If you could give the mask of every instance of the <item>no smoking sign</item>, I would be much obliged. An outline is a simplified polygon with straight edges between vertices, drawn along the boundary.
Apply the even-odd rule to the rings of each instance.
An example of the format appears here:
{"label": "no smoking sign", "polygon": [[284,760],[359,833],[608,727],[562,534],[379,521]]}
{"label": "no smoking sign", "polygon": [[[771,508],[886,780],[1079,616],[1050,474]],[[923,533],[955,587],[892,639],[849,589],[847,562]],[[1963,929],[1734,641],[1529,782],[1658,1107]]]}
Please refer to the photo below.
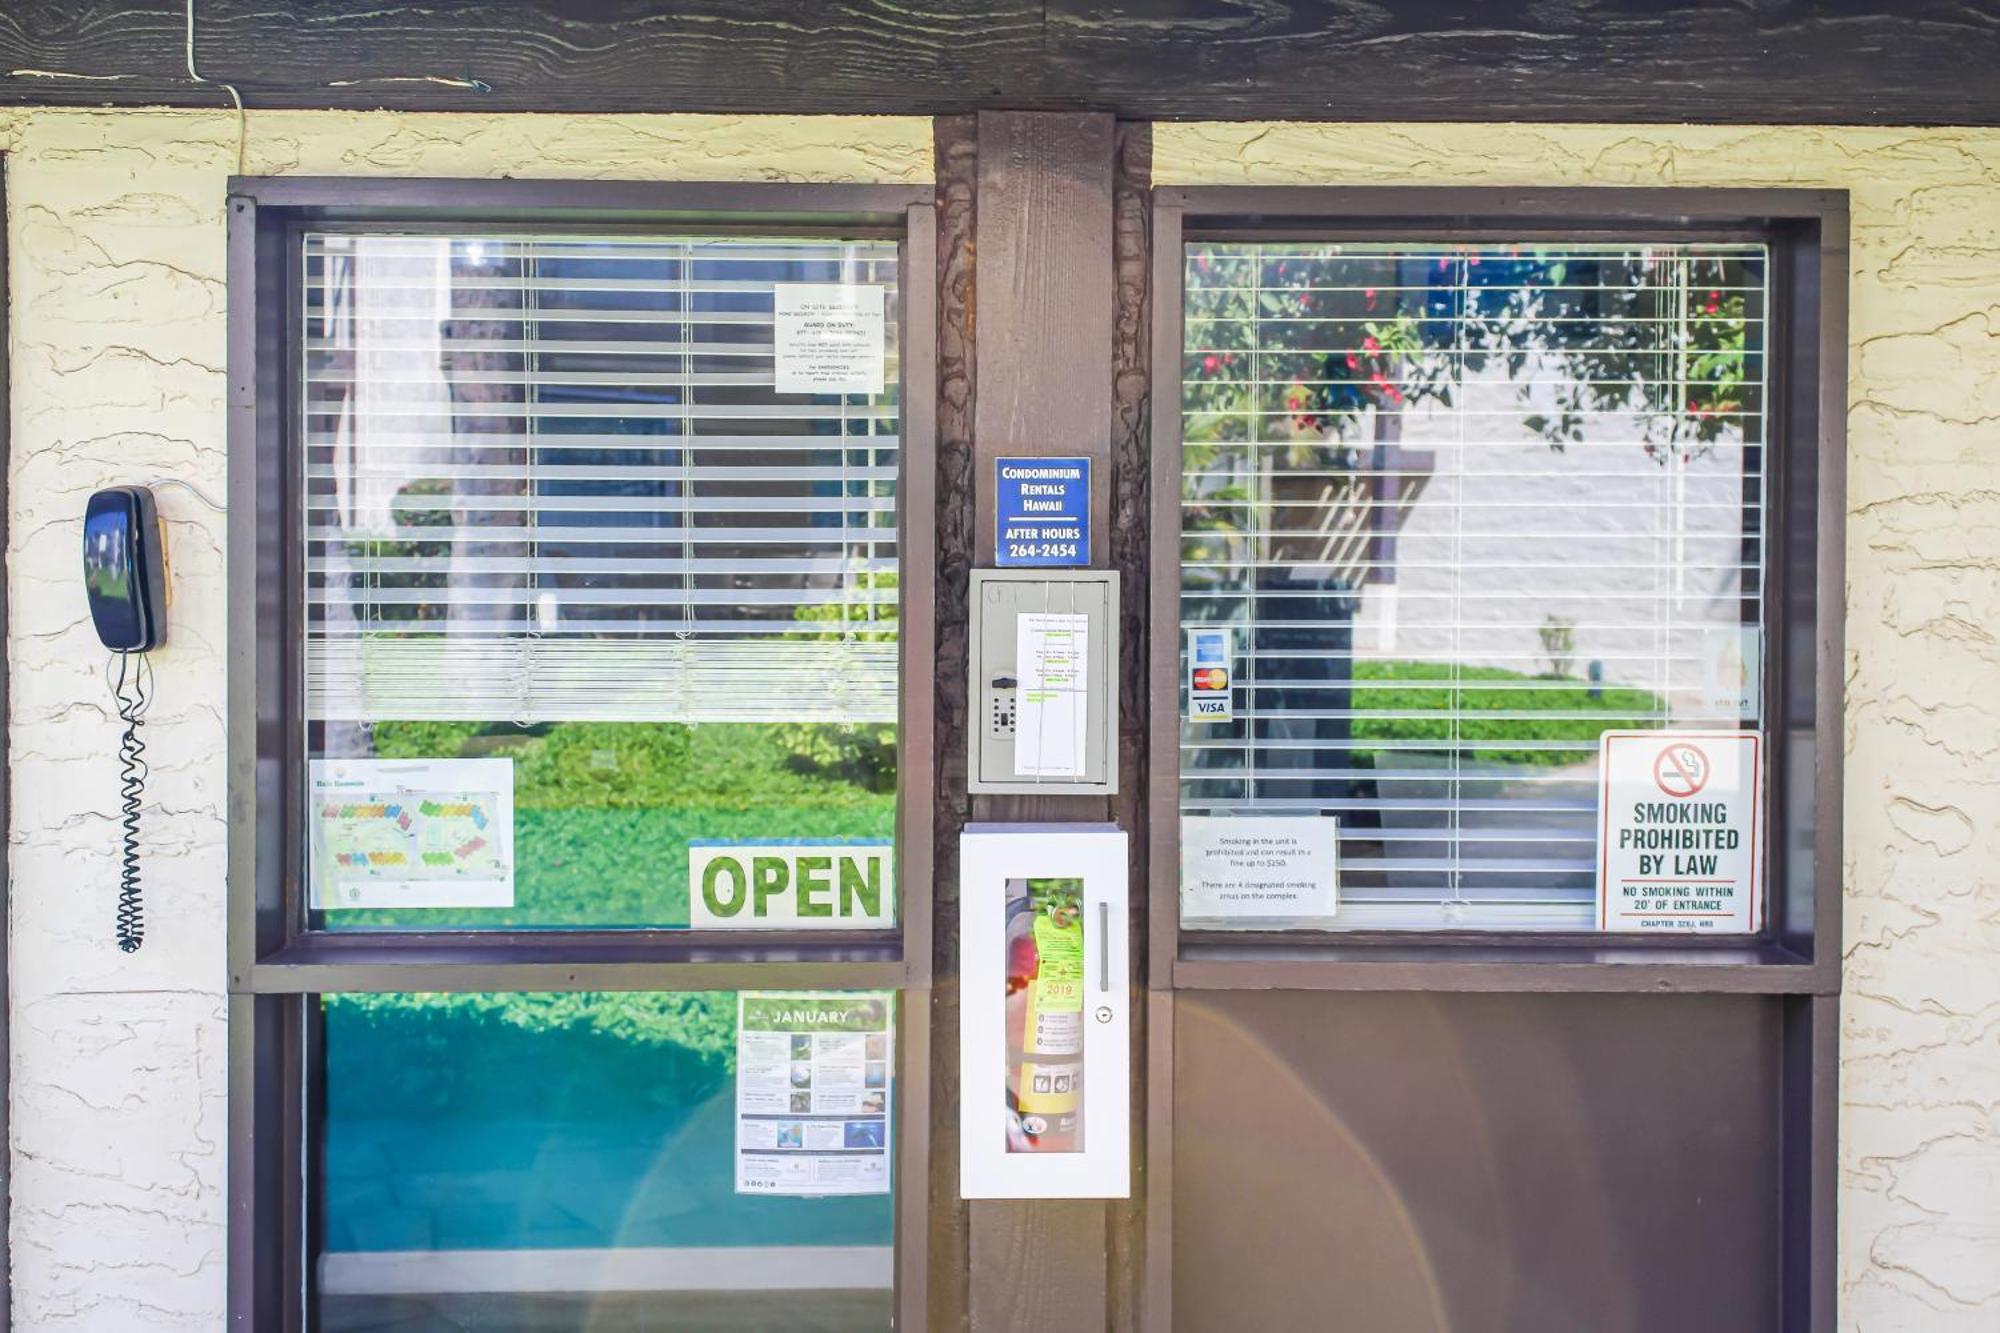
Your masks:
{"label": "no smoking sign", "polygon": [[1654,778],[1661,791],[1669,796],[1683,798],[1698,794],[1706,783],[1710,768],[1708,758],[1702,749],[1692,743],[1676,742],[1662,746],[1654,763]]}
{"label": "no smoking sign", "polygon": [[1761,736],[1754,732],[1688,732],[1628,731],[1604,733],[1601,738],[1597,889],[1598,929],[1608,931],[1751,933],[1761,924],[1763,891]]}

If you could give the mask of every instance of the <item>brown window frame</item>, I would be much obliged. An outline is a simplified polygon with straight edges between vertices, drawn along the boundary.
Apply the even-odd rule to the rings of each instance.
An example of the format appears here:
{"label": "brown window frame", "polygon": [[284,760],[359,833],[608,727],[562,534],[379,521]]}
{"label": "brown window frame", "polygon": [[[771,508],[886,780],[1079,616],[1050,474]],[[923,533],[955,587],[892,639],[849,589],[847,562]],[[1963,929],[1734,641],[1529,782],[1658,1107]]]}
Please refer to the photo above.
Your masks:
{"label": "brown window frame", "polygon": [[[1773,998],[1781,1011],[1781,1324],[1788,1333],[1832,1327],[1836,1294],[1838,1008],[1841,980],[1848,207],[1846,191],[1797,189],[1158,186],[1153,193],[1151,496],[1148,700],[1147,854],[1154,869],[1148,915],[1147,1113],[1148,1257],[1142,1300],[1147,1326],[1170,1327],[1172,1309],[1174,1017],[1175,993],[1235,989],[1434,992],[1703,993]],[[1771,852],[1768,923],[1758,937],[1708,941],[1517,931],[1442,932],[1182,931],[1179,916],[1181,383],[1185,246],[1188,240],[1628,240],[1759,240],[1772,246],[1771,437],[1767,442],[1765,711],[1762,731],[1773,741],[1767,794]]]}
{"label": "brown window frame", "polygon": [[[1846,201],[1843,192],[1803,190],[1503,189],[1440,187],[1162,187],[1155,190],[1151,547],[1149,852],[1159,883],[1149,914],[1150,983],[1158,988],[1282,985],[1333,989],[1435,987],[1516,989],[1588,981],[1598,989],[1712,989],[1827,992],[1837,987],[1839,969],[1841,621],[1843,581]],[[1185,243],[1192,240],[1630,240],[1657,239],[1760,241],[1772,246],[1773,314],[1767,570],[1764,734],[1774,741],[1766,791],[1772,850],[1768,921],[1756,936],[1710,939],[1520,931],[1183,931],[1178,905],[1179,658],[1182,286]],[[1800,773],[1812,773],[1812,787],[1798,790]]]}
{"label": "brown window frame", "polygon": [[[888,989],[900,996],[895,1126],[895,1306],[900,1324],[919,1326],[925,1305],[928,1179],[935,651],[936,219],[931,185],[311,178],[232,178],[227,203],[229,320],[228,719],[229,1323],[237,1329],[297,1329],[309,1326],[313,1243],[311,1158],[316,1150],[317,996],[333,992]],[[303,535],[298,526],[297,347],[291,336],[305,228],[526,226],[598,233],[626,230],[832,234],[897,241],[903,358],[898,490],[900,589],[897,847],[898,923],[892,930],[823,932],[563,929],[331,932],[310,926],[303,883]]]}

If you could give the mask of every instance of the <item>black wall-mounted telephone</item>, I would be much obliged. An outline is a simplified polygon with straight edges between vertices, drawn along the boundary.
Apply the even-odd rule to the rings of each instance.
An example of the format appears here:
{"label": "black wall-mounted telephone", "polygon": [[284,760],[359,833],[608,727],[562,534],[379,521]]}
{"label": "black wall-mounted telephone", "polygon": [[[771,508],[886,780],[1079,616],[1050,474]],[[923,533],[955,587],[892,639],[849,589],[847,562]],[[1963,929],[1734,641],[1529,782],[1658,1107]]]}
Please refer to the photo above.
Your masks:
{"label": "black wall-mounted telephone", "polygon": [[86,509],[83,553],[85,586],[95,630],[106,647],[118,652],[146,652],[162,644],[166,631],[166,591],[165,546],[153,495],[145,486],[120,486],[97,491],[90,498]]}
{"label": "black wall-mounted telephone", "polygon": [[120,740],[122,841],[116,929],[116,943],[125,953],[137,952],[144,940],[138,845],[144,786],[148,771],[139,731],[151,694],[151,669],[145,654],[165,642],[168,587],[164,537],[151,491],[143,486],[120,486],[97,491],[89,499],[85,515],[83,561],[85,587],[93,623],[102,642],[116,654],[110,680],[119,718],[126,726]]}

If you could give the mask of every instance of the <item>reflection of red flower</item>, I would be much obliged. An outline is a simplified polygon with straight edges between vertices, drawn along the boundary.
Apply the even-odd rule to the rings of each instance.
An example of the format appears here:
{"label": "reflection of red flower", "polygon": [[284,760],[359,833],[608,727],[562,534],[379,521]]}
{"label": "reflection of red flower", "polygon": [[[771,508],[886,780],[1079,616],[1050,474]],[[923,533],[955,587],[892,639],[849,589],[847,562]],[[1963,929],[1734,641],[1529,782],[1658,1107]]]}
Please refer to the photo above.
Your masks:
{"label": "reflection of red flower", "polygon": [[1217,357],[1211,354],[1205,357],[1203,363],[1203,368],[1206,373],[1212,374],[1217,371],[1219,362]]}
{"label": "reflection of red flower", "polygon": [[1363,345],[1363,349],[1368,352],[1377,352],[1381,350],[1381,346],[1378,340],[1373,336],[1364,336]]}

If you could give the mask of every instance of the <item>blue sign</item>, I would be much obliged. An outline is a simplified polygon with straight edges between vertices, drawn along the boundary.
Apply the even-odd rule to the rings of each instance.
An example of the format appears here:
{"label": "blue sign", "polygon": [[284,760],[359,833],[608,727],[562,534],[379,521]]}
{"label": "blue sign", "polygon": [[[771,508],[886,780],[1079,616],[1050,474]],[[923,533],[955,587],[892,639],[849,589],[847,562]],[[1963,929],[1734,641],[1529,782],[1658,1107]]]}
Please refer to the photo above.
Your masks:
{"label": "blue sign", "polygon": [[1087,457],[1067,458],[1001,458],[996,461],[996,564],[1002,567],[1019,566],[1066,567],[1088,565],[1090,557],[1089,525],[1091,460]]}

